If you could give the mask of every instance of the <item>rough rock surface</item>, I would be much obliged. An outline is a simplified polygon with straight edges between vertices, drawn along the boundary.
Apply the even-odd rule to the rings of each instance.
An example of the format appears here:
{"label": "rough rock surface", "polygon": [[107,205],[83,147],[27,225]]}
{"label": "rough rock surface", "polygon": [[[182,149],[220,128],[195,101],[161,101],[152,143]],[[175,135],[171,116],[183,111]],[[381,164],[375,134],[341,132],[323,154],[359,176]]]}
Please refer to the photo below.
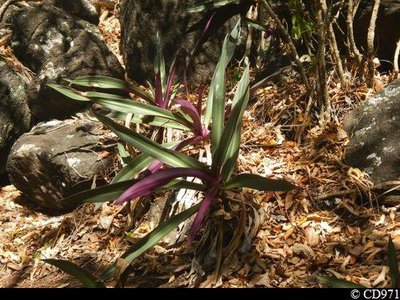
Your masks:
{"label": "rough rock surface", "polygon": [[33,121],[37,122],[54,118],[61,119],[66,118],[85,107],[86,103],[76,102],[65,97],[45,85],[49,83],[61,83],[63,78],[73,78],[85,75],[100,75],[123,78],[123,69],[117,59],[107,47],[105,42],[96,26],[80,19],[75,18],[65,13],[62,9],[51,6],[44,5],[36,7],[25,7],[18,11],[12,19],[12,45],[17,58],[37,74],[30,84],[29,89],[29,106],[32,112]]}
{"label": "rough rock surface", "polygon": [[0,174],[4,172],[7,156],[14,141],[23,133],[29,130],[31,121],[30,118],[30,112],[28,106],[27,86],[26,79],[19,75],[4,61],[0,60]]}
{"label": "rough rock surface", "polygon": [[[68,203],[62,203],[63,198],[80,191],[90,188],[95,176],[97,180],[101,180],[107,173],[112,163],[115,142],[107,136],[100,122],[86,119],[60,121],[55,120],[38,124],[29,132],[21,136],[13,146],[7,162],[7,171],[12,184],[30,199],[43,207],[59,211],[71,209]],[[111,155],[106,155],[106,150]]]}
{"label": "rough rock surface", "polygon": [[[143,1],[139,0],[122,0],[120,17],[122,33],[121,40],[124,61],[126,66],[128,77],[142,84],[154,78],[155,38],[159,30],[164,47],[164,53],[167,65],[171,63],[180,47],[189,54],[195,47],[211,14],[190,13],[185,10],[197,1],[191,0],[166,0],[162,1],[152,0]],[[193,82],[198,82],[209,79],[219,58],[223,39],[236,23],[237,18],[230,17],[241,13],[246,13],[252,1],[243,0],[240,5],[232,4],[217,10],[210,26],[208,40],[203,43],[201,48],[195,56],[188,72],[189,80]],[[203,21],[198,28],[191,27],[201,20]],[[219,30],[214,29],[223,24]]]}
{"label": "rough rock surface", "polygon": [[346,149],[345,162],[350,165],[364,170],[371,176],[371,180],[375,183],[379,183],[390,180],[400,180],[400,114],[400,79],[393,82],[382,91],[363,103],[350,114],[345,121],[344,125],[350,139]]}
{"label": "rough rock surface", "polygon": [[71,15],[78,17],[89,22],[97,25],[99,23],[99,19],[98,12],[95,6],[88,0],[45,0],[44,5],[51,5],[62,8],[65,11]]}

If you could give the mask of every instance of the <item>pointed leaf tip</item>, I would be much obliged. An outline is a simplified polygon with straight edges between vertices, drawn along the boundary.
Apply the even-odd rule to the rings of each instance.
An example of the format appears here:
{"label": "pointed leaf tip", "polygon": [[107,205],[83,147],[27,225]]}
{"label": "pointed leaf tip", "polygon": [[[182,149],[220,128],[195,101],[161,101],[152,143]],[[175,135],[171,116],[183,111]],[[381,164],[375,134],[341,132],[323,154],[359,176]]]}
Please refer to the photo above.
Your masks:
{"label": "pointed leaf tip", "polygon": [[88,272],[79,266],[71,262],[65,260],[49,259],[44,259],[43,261],[54,266],[67,273],[79,280],[86,288],[105,288],[105,287],[98,279]]}
{"label": "pointed leaf tip", "polygon": [[253,174],[239,174],[231,179],[225,186],[226,189],[243,188],[250,188],[263,191],[288,191],[292,190],[296,188],[296,186],[288,181],[279,179],[272,179],[264,177],[259,175]]}
{"label": "pointed leaf tip", "polygon": [[[128,263],[130,263],[149,249],[155,245],[164,237],[181,223],[190,217],[196,212],[198,211],[200,204],[196,204],[188,209],[172,217],[158,226],[158,227],[141,239],[127,251],[121,257]],[[112,277],[116,268],[115,263],[109,266],[100,277],[100,280],[104,281]]]}

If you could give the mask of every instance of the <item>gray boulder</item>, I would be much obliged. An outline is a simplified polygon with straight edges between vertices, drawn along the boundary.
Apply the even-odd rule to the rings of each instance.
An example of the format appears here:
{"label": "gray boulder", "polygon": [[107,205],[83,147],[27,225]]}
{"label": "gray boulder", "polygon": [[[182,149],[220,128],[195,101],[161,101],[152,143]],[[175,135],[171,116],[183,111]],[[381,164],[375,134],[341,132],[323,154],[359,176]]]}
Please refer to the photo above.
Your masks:
{"label": "gray boulder", "polygon": [[[121,41],[123,56],[128,76],[141,84],[154,79],[154,60],[156,53],[155,40],[158,30],[161,36],[167,65],[171,64],[180,47],[188,54],[194,49],[201,36],[205,25],[213,12],[205,13],[190,13],[186,10],[197,1],[193,0],[166,0],[162,1],[154,0],[121,0],[120,20],[122,32]],[[237,4],[231,4],[216,10],[205,40],[200,42],[201,46],[195,55],[188,72],[190,81],[199,83],[204,80],[209,80],[212,75],[220,54],[222,43],[225,36],[235,25],[237,18],[230,17],[240,14],[245,14],[251,5],[252,1],[244,0]],[[181,68],[184,63],[180,63]]]}
{"label": "gray boulder", "polygon": [[345,120],[344,125],[350,139],[346,149],[345,158],[345,162],[351,166],[359,168],[368,173],[375,184],[390,180],[400,180],[400,174],[400,79],[393,82],[382,91],[363,103],[350,114]]}
{"label": "gray boulder", "polygon": [[54,120],[38,124],[29,132],[21,136],[13,146],[7,162],[7,170],[11,183],[27,197],[41,206],[56,211],[72,210],[71,203],[63,203],[63,198],[90,188],[94,180],[99,182],[106,177],[112,165],[115,142],[104,129],[100,122],[83,118],[81,119],[71,119],[62,121]]}
{"label": "gray boulder", "polygon": [[12,19],[12,45],[17,58],[37,74],[30,84],[29,89],[29,104],[34,122],[49,120],[54,118],[59,119],[67,118],[76,112],[86,107],[86,103],[73,101],[52,90],[46,84],[53,83],[62,83],[64,78],[73,78],[86,75],[99,75],[123,78],[125,72],[115,56],[107,47],[105,42],[96,26],[80,19],[75,18],[65,13],[62,9],[49,5],[43,5],[35,7],[25,7],[15,13]]}
{"label": "gray boulder", "polygon": [[14,142],[20,135],[29,130],[31,121],[30,118],[30,112],[28,106],[27,86],[25,78],[18,74],[4,61],[3,62],[0,57],[0,174],[4,173],[5,169],[6,160],[11,147]]}
{"label": "gray boulder", "polygon": [[89,0],[45,0],[44,3],[46,5],[52,5],[61,8],[66,12],[71,15],[78,17],[93,24],[99,24],[99,17],[97,9]]}

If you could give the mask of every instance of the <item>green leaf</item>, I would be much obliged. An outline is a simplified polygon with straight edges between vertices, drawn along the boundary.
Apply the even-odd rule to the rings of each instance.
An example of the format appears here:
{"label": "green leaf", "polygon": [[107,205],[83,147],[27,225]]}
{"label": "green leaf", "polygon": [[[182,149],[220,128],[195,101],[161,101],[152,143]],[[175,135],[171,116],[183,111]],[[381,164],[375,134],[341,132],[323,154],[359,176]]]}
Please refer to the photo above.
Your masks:
{"label": "green leaf", "polygon": [[143,120],[142,123],[146,123],[151,126],[162,127],[166,127],[180,130],[187,131],[191,131],[193,130],[186,125],[170,120],[158,117],[155,117],[152,121],[148,122],[145,122],[145,119],[141,119]]}
{"label": "green leaf", "polygon": [[289,191],[296,188],[296,186],[289,182],[284,180],[278,180],[266,178],[262,176],[253,174],[239,174],[233,178],[227,183],[225,187],[226,189],[245,188],[250,188],[263,191]]}
{"label": "green leaf", "polygon": [[[221,71],[222,66],[225,69],[231,60],[233,56],[236,47],[240,42],[240,35],[241,31],[240,24],[240,18],[239,20],[233,29],[230,34],[225,37],[220,58],[215,70],[210,86],[207,102],[206,111],[205,110],[204,121],[206,129],[210,123],[211,118],[213,113],[213,106],[215,85],[217,84],[217,77],[216,79],[217,73]],[[220,78],[223,75],[219,75]]]}
{"label": "green leaf", "polygon": [[[106,202],[113,201],[119,197],[123,192],[139,180],[131,180],[118,181],[111,183],[107,185],[84,191],[77,193],[63,199],[63,203],[66,203],[67,206],[73,208],[79,205],[86,203],[102,203]],[[174,180],[167,184],[155,190],[160,191],[171,189],[191,189],[201,191],[205,189],[204,185],[186,181],[182,180]]]}
{"label": "green leaf", "polygon": [[[169,128],[173,128],[178,130],[187,131],[192,131],[192,129],[187,126],[180,123],[175,122],[171,120],[160,117],[147,116],[143,116],[141,117],[132,117],[130,121],[131,123],[138,124],[146,124],[151,126]],[[124,113],[116,111],[113,111],[110,113],[106,115],[111,118],[120,120],[125,122],[126,120],[126,113]],[[187,120],[188,123],[191,120]]]}
{"label": "green leaf", "polygon": [[129,101],[133,102],[134,101],[130,98],[114,94],[101,92],[89,91],[87,92],[80,92],[81,95],[91,99],[92,101],[97,98],[103,99],[121,101],[119,100],[125,101]]}
{"label": "green leaf", "polygon": [[154,63],[154,71],[156,75],[160,77],[161,85],[161,90],[159,91],[161,95],[165,95],[164,94],[166,90],[166,70],[164,58],[163,53],[161,37],[159,32],[157,32],[156,39],[156,49],[157,51]]}
{"label": "green leaf", "polygon": [[246,17],[244,21],[246,25],[260,31],[266,31],[268,27],[266,26],[262,23],[255,20],[250,19]]}
{"label": "green leaf", "polygon": [[[145,154],[140,154],[140,155],[135,158],[134,158],[123,168],[121,170],[114,178],[111,182],[111,183],[115,183],[132,179],[136,177],[141,171],[149,166],[154,160],[155,159]],[[172,148],[180,142],[170,142],[172,143],[167,143],[163,144],[163,147],[170,149]]]}
{"label": "green leaf", "polygon": [[226,53],[225,68],[227,67],[229,63],[232,59],[236,48],[241,42],[241,20],[239,17],[239,19],[230,33],[226,38],[225,49],[226,47]]}
{"label": "green leaf", "polygon": [[[151,232],[143,238],[136,244],[123,254],[121,258],[122,258],[129,264],[142,254],[155,245],[170,232],[175,229],[178,225],[190,217],[197,212],[201,204],[199,203],[184,211],[172,217],[164,222]],[[115,264],[111,264],[100,277],[100,280],[103,281],[108,279],[112,277],[115,271]]]}
{"label": "green leaf", "polygon": [[67,79],[65,80],[74,85],[86,87],[90,87],[104,89],[116,89],[123,90],[128,89],[130,88],[130,84],[128,82],[118,79],[110,77],[104,76],[82,76],[76,78],[72,80]]}
{"label": "green leaf", "polygon": [[131,100],[119,100],[109,99],[93,98],[92,101],[96,103],[100,104],[110,109],[125,113],[130,113],[142,115],[159,117],[171,120],[184,125],[187,126],[187,122],[184,118],[177,114],[175,114],[165,109],[161,108],[148,104],[138,102]]}
{"label": "green leaf", "polygon": [[126,150],[124,145],[120,143],[118,143],[117,146],[118,152],[121,158],[124,163],[124,164],[128,164],[132,159],[130,153]]}
{"label": "green leaf", "polygon": [[393,242],[390,236],[389,235],[388,248],[388,263],[390,271],[390,275],[392,284],[392,288],[399,288],[399,282],[400,278],[399,271],[399,267],[395,249]]}
{"label": "green leaf", "polygon": [[242,121],[238,126],[240,130],[237,130],[234,135],[231,141],[225,157],[224,163],[222,171],[223,181],[225,183],[229,181],[234,170],[237,160],[239,154],[241,138],[241,133]]}
{"label": "green leaf", "polygon": [[53,84],[48,84],[46,85],[62,94],[74,100],[87,102],[91,100],[91,99],[82,95],[75,90],[61,85]]}
{"label": "green leaf", "polygon": [[135,158],[130,161],[127,165],[123,167],[119,173],[115,176],[111,182],[111,183],[115,183],[124,181],[132,179],[136,177],[140,172],[151,164],[154,160],[155,159],[145,154],[141,154]]}
{"label": "green leaf", "polygon": [[43,261],[56,267],[69,274],[77,279],[87,288],[106,288],[102,283],[97,280],[94,276],[82,268],[75,264],[71,262],[64,260],[48,259],[44,259]]}
{"label": "green leaf", "polygon": [[222,171],[226,174],[224,180],[227,180],[232,172],[239,149],[241,133],[242,119],[249,100],[249,92],[248,88],[249,84],[249,68],[248,64],[239,82],[232,104],[231,113],[223,133],[220,144],[215,153],[216,166],[218,170],[223,167],[228,160],[232,161],[228,164],[229,168]]}
{"label": "green leaf", "polygon": [[191,157],[182,154],[178,152],[166,149],[160,145],[144,136],[133,131],[115,122],[109,118],[94,111],[93,112],[96,117],[124,141],[132,145],[138,149],[142,152],[170,166],[175,167],[196,168],[204,170],[209,170],[206,166],[195,159]]}
{"label": "green leaf", "polygon": [[213,97],[212,102],[213,103],[212,110],[212,124],[211,139],[212,151],[215,152],[219,144],[221,138],[224,125],[225,111],[225,71],[226,51],[226,45],[225,45],[222,52],[221,56],[216,69],[214,80],[210,88],[214,91],[212,93]]}
{"label": "green leaf", "polygon": [[54,89],[68,97],[74,100],[83,101],[91,101],[97,103],[106,107],[113,110],[125,113],[130,113],[149,116],[161,117],[187,126],[187,121],[179,115],[171,112],[165,109],[160,108],[153,105],[142,103],[117,95],[99,92],[79,92],[71,88],[59,85],[49,84],[48,86]]}
{"label": "green leaf", "polygon": [[72,195],[63,199],[63,203],[72,208],[85,203],[100,203],[105,202],[112,201],[116,199],[128,188],[136,181],[130,180],[127,181],[119,182],[99,187],[93,189],[80,192]]}
{"label": "green leaf", "polygon": [[357,284],[353,282],[348,281],[332,277],[324,276],[316,276],[316,278],[319,282],[332,287],[335,288],[365,288],[364,286]]}
{"label": "green leaf", "polygon": [[154,103],[154,99],[151,95],[141,88],[122,80],[110,77],[104,76],[83,76],[77,78],[73,80],[65,80],[73,84],[78,86],[89,87],[104,89],[117,89],[126,91],[134,94],[149,102]]}
{"label": "green leaf", "polygon": [[123,158],[126,159],[126,158],[130,158],[130,153],[126,150],[124,145],[120,143],[118,143],[117,146],[119,155]]}

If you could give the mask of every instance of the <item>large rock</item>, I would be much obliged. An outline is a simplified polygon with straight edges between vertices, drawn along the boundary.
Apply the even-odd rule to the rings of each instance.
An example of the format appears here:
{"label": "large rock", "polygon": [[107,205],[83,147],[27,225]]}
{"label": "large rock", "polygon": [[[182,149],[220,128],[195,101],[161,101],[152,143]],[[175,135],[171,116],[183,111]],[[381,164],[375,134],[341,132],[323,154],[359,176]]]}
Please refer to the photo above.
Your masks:
{"label": "large rock", "polygon": [[69,99],[56,92],[47,86],[48,83],[62,83],[62,78],[73,78],[85,75],[99,75],[124,78],[124,71],[117,59],[107,47],[97,27],[85,21],[72,17],[59,8],[46,5],[34,7],[26,7],[19,10],[12,19],[12,45],[17,58],[37,74],[30,84],[29,91],[29,105],[31,109],[34,122],[53,119],[63,119],[84,108],[87,103],[77,102]]}
{"label": "large rock", "polygon": [[345,162],[350,165],[364,170],[371,176],[371,180],[375,183],[379,183],[390,180],[400,180],[400,174],[400,79],[393,82],[382,91],[363,103],[348,116],[344,124],[350,138],[349,144],[347,146],[345,157]]}
{"label": "large rock", "polygon": [[80,18],[89,22],[97,25],[99,22],[99,18],[97,8],[88,0],[45,0],[44,5],[52,5],[61,8],[69,14]]}
{"label": "large rock", "polygon": [[[167,64],[171,63],[177,51],[182,47],[188,54],[193,50],[203,31],[205,23],[209,18],[211,14],[197,13],[189,13],[186,9],[198,1],[192,0],[166,0],[162,1],[154,0],[122,0],[121,4],[120,17],[122,33],[121,41],[124,60],[128,76],[139,83],[151,82],[154,77],[154,60],[156,52],[155,42],[156,34],[160,32]],[[230,18],[240,13],[245,14],[253,1],[243,0],[239,5],[235,4],[227,5],[216,11],[210,26],[208,39],[196,54],[188,72],[190,81],[199,83],[203,80],[209,80],[220,55],[221,46],[225,36],[235,25],[237,18]],[[202,20],[198,28],[192,26]],[[217,31],[220,25],[224,25]]]}
{"label": "large rock", "polygon": [[7,171],[12,184],[30,199],[43,207],[59,211],[71,209],[70,204],[62,202],[63,198],[80,191],[90,188],[95,176],[97,180],[103,179],[108,172],[112,163],[115,142],[110,138],[100,122],[86,119],[75,119],[62,121],[54,120],[44,123],[40,123],[29,132],[21,136],[13,146],[7,162]]}
{"label": "large rock", "polygon": [[0,174],[4,173],[7,156],[14,141],[23,133],[29,130],[31,121],[30,120],[30,112],[28,106],[27,88],[26,79],[17,73],[4,61],[3,62],[0,57]]}

